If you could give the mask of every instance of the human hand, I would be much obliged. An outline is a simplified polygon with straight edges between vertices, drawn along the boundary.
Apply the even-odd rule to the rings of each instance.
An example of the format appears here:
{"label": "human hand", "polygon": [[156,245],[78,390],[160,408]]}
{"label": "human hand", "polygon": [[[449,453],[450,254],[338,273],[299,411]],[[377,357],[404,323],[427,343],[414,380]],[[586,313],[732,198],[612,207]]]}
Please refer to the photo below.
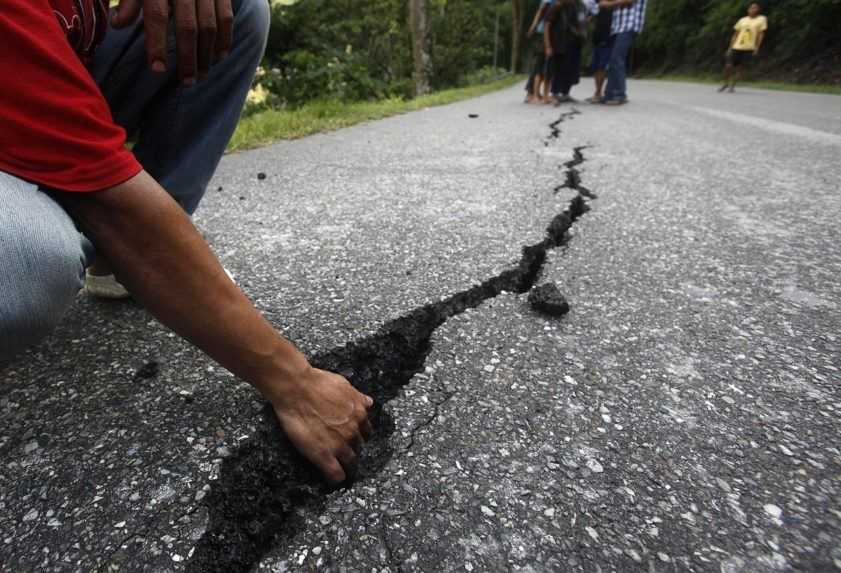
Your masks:
{"label": "human hand", "polygon": [[368,410],[373,404],[373,400],[357,391],[340,375],[310,367],[306,375],[290,390],[284,392],[273,405],[275,413],[284,431],[298,451],[321,470],[327,480],[334,484],[339,484],[356,472],[357,458],[363,445],[374,433],[367,416]]}
{"label": "human hand", "polygon": [[167,65],[168,24],[170,16],[175,17],[177,68],[179,78],[184,85],[191,85],[208,74],[211,64],[225,57],[231,48],[233,32],[233,12],[230,0],[120,0],[111,18],[112,26],[119,29],[129,26],[137,20],[142,8],[144,25],[145,45],[149,67],[156,72],[165,72]]}

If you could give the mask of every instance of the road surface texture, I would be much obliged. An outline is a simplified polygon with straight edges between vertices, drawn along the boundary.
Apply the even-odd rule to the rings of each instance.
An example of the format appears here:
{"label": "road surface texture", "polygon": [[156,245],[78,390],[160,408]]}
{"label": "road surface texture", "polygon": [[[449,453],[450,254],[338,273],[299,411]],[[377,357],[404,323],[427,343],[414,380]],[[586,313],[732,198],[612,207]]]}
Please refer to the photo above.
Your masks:
{"label": "road surface texture", "polygon": [[[841,97],[740,90],[730,96],[698,85],[632,82],[630,106],[525,107],[518,89],[226,157],[196,220],[222,260],[262,311],[319,365],[339,370],[378,401],[374,414],[377,430],[353,485],[329,492],[282,438],[259,396],[164,328],[134,303],[102,303],[82,297],[53,336],[0,371],[0,565],[3,571],[694,571],[841,571],[841,233]],[[530,288],[556,282],[572,309],[562,318],[539,315],[527,303]]]}

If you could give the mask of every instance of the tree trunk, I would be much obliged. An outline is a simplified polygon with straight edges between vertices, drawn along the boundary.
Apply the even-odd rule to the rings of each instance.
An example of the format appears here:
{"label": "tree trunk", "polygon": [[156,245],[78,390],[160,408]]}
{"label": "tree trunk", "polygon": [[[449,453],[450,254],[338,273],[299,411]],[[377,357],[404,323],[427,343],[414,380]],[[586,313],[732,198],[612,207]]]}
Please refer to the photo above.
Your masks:
{"label": "tree trunk", "polygon": [[409,0],[409,22],[412,35],[413,45],[414,75],[415,95],[420,96],[430,92],[430,79],[432,63],[430,54],[428,0]]}
{"label": "tree trunk", "polygon": [[516,74],[519,70],[521,55],[523,23],[525,8],[525,0],[512,0],[512,34],[511,57],[511,72]]}

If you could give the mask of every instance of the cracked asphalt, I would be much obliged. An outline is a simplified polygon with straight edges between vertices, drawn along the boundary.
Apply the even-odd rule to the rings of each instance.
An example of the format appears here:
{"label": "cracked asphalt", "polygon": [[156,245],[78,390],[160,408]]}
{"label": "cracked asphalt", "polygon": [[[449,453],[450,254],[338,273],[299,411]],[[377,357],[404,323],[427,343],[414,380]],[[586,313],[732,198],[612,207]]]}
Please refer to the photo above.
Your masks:
{"label": "cracked asphalt", "polygon": [[[524,106],[516,89],[224,158],[196,220],[223,262],[262,311],[309,355],[324,357],[375,337],[388,323],[407,327],[418,313],[518,266],[524,245],[536,245],[578,192],[569,165],[580,147],[584,162],[573,165],[582,187],[596,195],[557,248],[551,248],[535,284],[556,283],[571,307],[563,318],[546,317],[530,309],[527,293],[503,292],[452,316],[431,332],[431,347],[411,346],[398,383],[386,377],[379,436],[354,485],[328,493],[292,455],[267,420],[259,395],[182,342],[135,304],[80,300],[54,335],[0,370],[0,569],[4,571],[708,571],[841,571],[841,373],[841,257],[838,222],[841,211],[841,97],[747,90],[717,95],[709,85],[631,82],[632,104],[616,109],[581,105],[560,109]],[[548,125],[573,108],[560,124],[557,138]]]}

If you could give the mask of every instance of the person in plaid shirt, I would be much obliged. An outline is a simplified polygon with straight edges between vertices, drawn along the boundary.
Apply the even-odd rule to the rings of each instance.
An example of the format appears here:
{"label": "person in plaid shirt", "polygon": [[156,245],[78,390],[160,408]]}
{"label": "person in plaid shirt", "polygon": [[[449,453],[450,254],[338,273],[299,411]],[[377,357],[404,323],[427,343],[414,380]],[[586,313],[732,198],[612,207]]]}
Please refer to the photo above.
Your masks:
{"label": "person in plaid shirt", "polygon": [[626,65],[628,54],[637,35],[642,32],[645,18],[646,0],[601,0],[599,4],[600,9],[613,9],[610,37],[610,59],[608,67],[608,78],[602,103],[609,105],[621,105],[627,103],[626,70]]}

